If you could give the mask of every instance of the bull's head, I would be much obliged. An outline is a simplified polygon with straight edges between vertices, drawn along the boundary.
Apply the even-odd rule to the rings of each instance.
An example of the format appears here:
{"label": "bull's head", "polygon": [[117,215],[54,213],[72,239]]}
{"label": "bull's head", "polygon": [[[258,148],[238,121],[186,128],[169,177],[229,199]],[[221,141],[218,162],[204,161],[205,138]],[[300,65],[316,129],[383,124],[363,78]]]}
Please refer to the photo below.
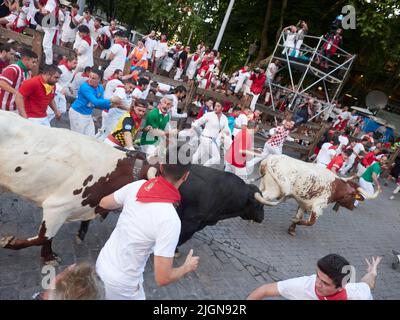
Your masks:
{"label": "bull's head", "polygon": [[[366,199],[370,200],[375,199],[377,198],[379,194],[379,190],[377,191],[372,195],[370,195],[364,190],[356,183],[352,181],[346,181],[345,184],[346,191],[344,196],[339,200],[338,199],[337,204],[346,208],[350,210],[352,210],[355,208],[354,204],[356,200],[360,201],[364,201]],[[335,205],[336,209],[338,209],[337,205],[336,207]]]}
{"label": "bull's head", "polygon": [[247,220],[252,220],[258,223],[262,222],[264,218],[264,204],[258,200],[257,199],[255,195],[257,194],[261,196],[262,199],[261,191],[254,185],[247,184],[248,190],[248,201],[245,208],[243,213],[241,216],[242,219]]}

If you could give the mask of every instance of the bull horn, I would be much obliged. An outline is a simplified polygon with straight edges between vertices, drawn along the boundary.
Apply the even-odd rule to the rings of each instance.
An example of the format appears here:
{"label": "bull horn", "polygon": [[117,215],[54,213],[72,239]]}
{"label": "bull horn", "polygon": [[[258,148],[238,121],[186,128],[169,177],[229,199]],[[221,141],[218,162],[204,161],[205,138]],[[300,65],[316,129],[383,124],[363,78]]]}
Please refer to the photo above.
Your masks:
{"label": "bull horn", "polygon": [[274,206],[278,205],[281,201],[275,201],[277,202],[269,201],[265,200],[262,195],[258,192],[254,194],[254,196],[256,200],[262,204],[270,206]]}
{"label": "bull horn", "polygon": [[342,177],[340,177],[341,180],[345,182],[346,182],[356,179],[357,177],[356,175],[352,175],[352,176],[346,178]]}
{"label": "bull horn", "polygon": [[365,191],[365,190],[360,187],[358,187],[357,190],[365,199],[372,200],[377,198],[380,192],[379,189],[375,192],[372,196],[368,194],[369,193]]}

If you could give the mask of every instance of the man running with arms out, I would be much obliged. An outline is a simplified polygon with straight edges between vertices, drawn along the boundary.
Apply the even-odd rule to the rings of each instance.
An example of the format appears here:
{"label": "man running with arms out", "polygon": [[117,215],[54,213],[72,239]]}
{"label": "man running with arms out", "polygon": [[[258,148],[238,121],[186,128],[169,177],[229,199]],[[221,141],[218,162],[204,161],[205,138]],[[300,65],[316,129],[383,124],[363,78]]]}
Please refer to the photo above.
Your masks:
{"label": "man running with arms out", "polygon": [[142,180],[131,183],[101,200],[100,204],[102,208],[112,210],[123,207],[117,224],[112,234],[100,252],[96,265],[98,274],[105,284],[106,294],[106,300],[145,300],[145,294],[143,287],[143,272],[150,254],[154,252],[154,270],[156,283],[160,286],[167,285],[178,280],[188,273],[195,270],[198,265],[199,258],[193,256],[193,250],[191,249],[183,265],[177,268],[173,268],[173,261],[181,230],[181,222],[173,204],[181,201],[178,189],[189,175],[190,163],[184,165],[179,162],[179,157],[176,164],[170,164],[168,152],[166,160],[160,164],[161,176],[148,181]]}
{"label": "man running with arms out", "polygon": [[370,263],[366,258],[367,266],[367,272],[358,283],[349,282],[351,274],[351,266],[347,260],[339,255],[335,254],[330,254],[318,260],[316,274],[309,276],[300,277],[263,285],[251,293],[247,298],[249,300],[260,300],[266,297],[283,297],[290,300],[373,300],[371,289],[374,289],[377,275],[377,268],[383,257],[373,257]]}

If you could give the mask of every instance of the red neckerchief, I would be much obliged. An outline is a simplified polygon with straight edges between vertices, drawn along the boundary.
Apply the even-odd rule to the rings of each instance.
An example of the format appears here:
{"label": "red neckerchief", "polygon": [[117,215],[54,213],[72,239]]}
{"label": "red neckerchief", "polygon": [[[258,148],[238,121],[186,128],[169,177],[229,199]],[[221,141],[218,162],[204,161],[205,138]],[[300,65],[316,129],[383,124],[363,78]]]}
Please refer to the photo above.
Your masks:
{"label": "red neckerchief", "polygon": [[198,56],[196,52],[193,56],[193,61],[197,61],[198,60],[200,56],[199,55]]}
{"label": "red neckerchief", "polygon": [[72,68],[69,67],[68,62],[66,59],[64,59],[60,61],[59,66],[65,66],[71,73],[72,69]]}
{"label": "red neckerchief", "polygon": [[90,47],[92,43],[92,40],[90,35],[89,35],[85,35],[87,36],[82,37],[82,40],[86,41],[89,45]]}
{"label": "red neckerchief", "polygon": [[158,108],[160,113],[164,116],[167,115],[167,112],[163,112],[160,108]]}
{"label": "red neckerchief", "polygon": [[115,88],[125,88],[125,86],[123,85],[119,85]]}
{"label": "red neckerchief", "polygon": [[119,44],[120,45],[124,48],[126,47],[126,44],[121,40],[115,40],[114,42],[115,44]]}
{"label": "red neckerchief", "polygon": [[339,147],[338,146],[334,146],[334,145],[328,148],[330,150],[335,150]]}
{"label": "red neckerchief", "polygon": [[244,67],[242,68],[241,68],[240,72],[242,73],[246,73],[247,72]]}
{"label": "red neckerchief", "polygon": [[138,129],[141,125],[142,119],[137,115],[136,114],[134,111],[131,111],[130,114],[132,118],[133,119],[135,124],[135,128]]}
{"label": "red neckerchief", "polygon": [[86,78],[90,77],[89,76],[89,74],[84,72],[81,74],[81,77]]}
{"label": "red neckerchief", "polygon": [[91,17],[87,18],[83,18],[85,19],[88,24],[91,19]]}
{"label": "red neckerchief", "polygon": [[177,188],[161,176],[155,178],[148,181],[143,184],[136,195],[137,201],[148,203],[154,203],[152,202],[163,203],[173,203],[180,202],[181,198],[180,194]]}
{"label": "red neckerchief", "polygon": [[348,300],[346,289],[344,289],[341,291],[329,296],[320,296],[317,292],[316,287],[315,289],[315,293],[319,300]]}

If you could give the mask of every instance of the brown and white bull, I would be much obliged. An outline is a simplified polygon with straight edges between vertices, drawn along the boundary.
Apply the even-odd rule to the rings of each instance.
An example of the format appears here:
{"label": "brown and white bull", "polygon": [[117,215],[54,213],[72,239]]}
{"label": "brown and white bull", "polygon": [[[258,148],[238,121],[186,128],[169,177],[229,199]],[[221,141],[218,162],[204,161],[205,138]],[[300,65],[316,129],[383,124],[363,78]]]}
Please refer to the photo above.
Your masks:
{"label": "brown and white bull", "polygon": [[0,192],[10,191],[34,202],[43,209],[43,219],[37,236],[27,239],[18,239],[13,236],[6,236],[0,239],[0,246],[16,250],[32,246],[42,246],[41,255],[44,260],[54,262],[59,259],[52,251],[51,245],[52,239],[65,222],[76,221],[88,221],[94,219],[97,214],[104,215],[108,212],[98,206],[101,198],[117,190],[123,186],[133,181],[133,169],[136,158],[128,158],[125,153],[99,142],[94,139],[65,129],[51,128],[34,124],[11,112],[0,111]]}
{"label": "brown and white bull", "polygon": [[[378,191],[372,196],[360,188],[358,184],[348,179],[341,178],[326,168],[321,168],[314,164],[295,159],[285,155],[269,155],[260,165],[261,182],[259,187],[262,192],[265,205],[275,206],[289,198],[294,198],[297,202],[299,206],[296,214],[288,231],[290,235],[295,235],[296,225],[312,226],[323,213],[323,209],[327,207],[330,203],[335,203],[334,210],[338,210],[340,205],[353,211],[355,200],[373,199],[378,196]],[[309,212],[310,216],[308,221],[303,220],[304,212]]]}

